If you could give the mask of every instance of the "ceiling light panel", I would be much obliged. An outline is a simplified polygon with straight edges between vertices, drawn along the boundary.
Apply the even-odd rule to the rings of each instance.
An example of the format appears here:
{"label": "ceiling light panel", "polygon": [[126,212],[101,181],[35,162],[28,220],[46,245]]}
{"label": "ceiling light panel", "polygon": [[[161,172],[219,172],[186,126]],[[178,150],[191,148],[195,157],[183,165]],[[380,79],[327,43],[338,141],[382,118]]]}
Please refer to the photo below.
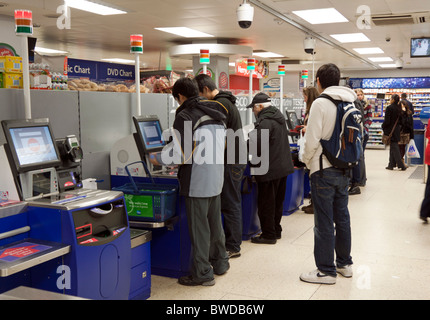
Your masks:
{"label": "ceiling light panel", "polygon": [[108,58],[104,59],[100,59],[103,61],[111,62],[116,63],[131,64],[135,63],[135,60],[124,59],[120,58]]}
{"label": "ceiling light panel", "polygon": [[185,27],[170,27],[168,28],[154,28],[154,29],[165,32],[173,34],[187,38],[202,38],[213,37],[215,36],[205,33],[195,30]]}
{"label": "ceiling light panel", "polygon": [[337,34],[329,35],[333,38],[342,43],[364,42],[368,42],[371,41],[367,36],[362,33],[351,33],[347,34]]}
{"label": "ceiling light panel", "polygon": [[348,22],[348,20],[339,12],[334,8],[325,8],[323,9],[315,9],[307,10],[291,11],[296,15],[308,22],[312,24],[322,24],[339,23]]}
{"label": "ceiling light panel", "polygon": [[126,11],[117,9],[113,7],[109,6],[109,4],[100,2],[100,1],[97,3],[89,1],[83,0],[65,0],[65,4],[69,7],[101,15],[111,15],[124,14],[128,13]]}
{"label": "ceiling light panel", "polygon": [[370,48],[354,48],[353,50],[360,54],[377,54],[384,53],[383,50],[378,47],[374,47]]}
{"label": "ceiling light panel", "polygon": [[380,67],[385,68],[396,68],[396,64],[379,64]]}
{"label": "ceiling light panel", "polygon": [[282,55],[271,52],[253,52],[253,56],[256,56],[264,58],[279,58],[284,56]]}
{"label": "ceiling light panel", "polygon": [[34,51],[41,54],[66,54],[69,52],[65,51],[64,51],[52,49],[40,47],[36,47],[35,46]]}
{"label": "ceiling light panel", "polygon": [[370,61],[375,62],[389,62],[393,61],[393,59],[389,57],[372,57],[368,58]]}

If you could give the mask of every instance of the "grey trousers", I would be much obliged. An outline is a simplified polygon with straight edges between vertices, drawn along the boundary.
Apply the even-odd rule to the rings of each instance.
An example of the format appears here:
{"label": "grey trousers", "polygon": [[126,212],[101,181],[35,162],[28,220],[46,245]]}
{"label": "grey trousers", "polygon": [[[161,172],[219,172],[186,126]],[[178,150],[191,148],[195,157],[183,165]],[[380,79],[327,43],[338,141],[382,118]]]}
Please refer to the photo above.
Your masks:
{"label": "grey trousers", "polygon": [[221,219],[221,204],[220,195],[214,197],[204,198],[186,197],[185,201],[188,223],[189,232],[191,243],[191,253],[192,257],[191,274],[194,279],[200,281],[213,280],[214,274],[221,274],[225,272],[229,269],[228,257],[225,246],[225,237]]}

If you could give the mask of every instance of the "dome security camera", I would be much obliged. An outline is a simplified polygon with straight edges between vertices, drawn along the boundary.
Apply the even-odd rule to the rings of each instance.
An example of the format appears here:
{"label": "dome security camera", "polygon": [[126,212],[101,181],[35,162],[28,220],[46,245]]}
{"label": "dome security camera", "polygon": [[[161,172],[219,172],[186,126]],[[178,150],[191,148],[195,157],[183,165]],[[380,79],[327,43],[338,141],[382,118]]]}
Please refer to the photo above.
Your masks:
{"label": "dome security camera", "polygon": [[239,26],[243,29],[248,29],[251,25],[253,21],[254,12],[254,8],[250,4],[246,3],[246,0],[237,8],[237,18]]}
{"label": "dome security camera", "polygon": [[403,70],[403,60],[399,58],[399,60],[398,58],[395,62],[396,68],[401,70],[402,68]]}
{"label": "dome security camera", "polygon": [[307,36],[304,40],[304,49],[306,53],[310,54],[314,54],[315,47],[316,43],[316,40],[314,38]]}

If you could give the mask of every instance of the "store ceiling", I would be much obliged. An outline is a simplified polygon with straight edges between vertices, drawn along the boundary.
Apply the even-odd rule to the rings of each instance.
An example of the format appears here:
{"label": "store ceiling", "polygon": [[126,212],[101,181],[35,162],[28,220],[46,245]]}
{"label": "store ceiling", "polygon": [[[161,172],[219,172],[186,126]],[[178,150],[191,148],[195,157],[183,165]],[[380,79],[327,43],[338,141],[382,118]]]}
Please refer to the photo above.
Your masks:
{"label": "store ceiling", "polygon": [[[210,40],[218,39],[224,43],[239,44],[250,46],[255,50],[264,50],[281,54],[288,60],[300,60],[301,64],[289,64],[286,70],[312,69],[312,56],[304,52],[303,41],[307,33],[284,21],[291,18],[323,39],[327,39],[336,45],[342,47],[347,53],[320,40],[316,43],[315,68],[325,62],[334,62],[343,70],[374,70],[380,68],[378,64],[370,62],[366,57],[355,52],[352,48],[371,47],[379,47],[386,53],[372,56],[388,56],[395,60],[400,56],[404,62],[404,69],[417,69],[430,68],[430,58],[410,58],[410,37],[430,36],[430,1],[424,0],[249,0],[255,8],[254,22],[249,29],[241,29],[237,24],[236,9],[243,0],[103,0],[130,12],[124,15],[102,16],[71,8],[71,29],[57,29],[57,7],[63,4],[63,0],[0,0],[0,14],[12,17],[15,9],[27,9],[33,11],[33,24],[40,26],[34,28],[34,35],[37,39],[37,46],[68,51],[68,57],[92,60],[111,58],[133,59],[133,55],[129,53],[129,35],[137,33],[144,35],[144,52],[140,60],[147,69],[165,69],[167,64],[171,64],[174,70],[181,71],[192,67],[192,61],[188,58],[169,58],[168,51],[169,47],[179,44],[191,43],[192,39],[188,39],[158,31],[154,27],[167,27],[184,26],[214,35]],[[372,22],[369,29],[361,30],[355,25],[361,14],[357,13],[357,8],[362,5],[367,5],[371,11],[371,15],[387,15],[410,14],[414,17],[426,17],[426,23],[397,24],[377,26]],[[350,21],[345,23],[321,25],[311,25],[292,13],[293,10],[324,8],[334,7]],[[372,42],[341,44],[329,36],[333,34],[363,32]],[[267,6],[279,13],[277,17],[261,8]],[[268,59],[277,64],[280,60]]]}

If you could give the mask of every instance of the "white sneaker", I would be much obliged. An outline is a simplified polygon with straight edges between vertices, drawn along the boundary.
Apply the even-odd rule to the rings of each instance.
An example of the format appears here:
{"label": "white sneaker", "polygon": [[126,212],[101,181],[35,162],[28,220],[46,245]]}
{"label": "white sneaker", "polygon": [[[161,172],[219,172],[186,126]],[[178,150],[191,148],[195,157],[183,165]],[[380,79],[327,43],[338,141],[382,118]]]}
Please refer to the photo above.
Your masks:
{"label": "white sneaker", "polygon": [[353,275],[352,265],[344,265],[346,266],[336,268],[336,272],[340,274],[344,277],[349,278],[351,278]]}
{"label": "white sneaker", "polygon": [[305,282],[321,284],[335,284],[336,282],[336,277],[327,275],[317,269],[308,273],[302,273],[300,276],[300,280],[301,280]]}

